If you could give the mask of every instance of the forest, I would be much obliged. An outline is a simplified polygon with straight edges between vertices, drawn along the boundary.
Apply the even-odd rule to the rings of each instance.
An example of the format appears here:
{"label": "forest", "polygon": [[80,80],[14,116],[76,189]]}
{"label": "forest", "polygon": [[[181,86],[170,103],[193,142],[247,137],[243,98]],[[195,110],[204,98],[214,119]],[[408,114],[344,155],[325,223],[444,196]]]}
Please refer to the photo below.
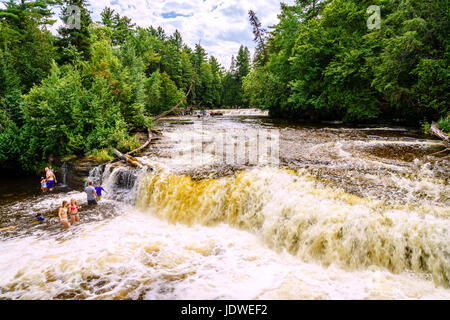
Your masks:
{"label": "forest", "polygon": [[[144,28],[137,26],[126,16],[122,16],[110,8],[105,8],[101,14],[101,21],[93,21],[86,1],[19,1],[9,0],[0,13],[0,167],[35,171],[45,166],[49,159],[91,154],[106,161],[112,156],[112,147],[126,153],[140,144],[134,133],[146,130],[152,126],[152,117],[170,109],[183,99],[191,84],[193,89],[182,106],[192,106],[198,108],[244,106],[242,80],[250,71],[250,51],[242,46],[233,61],[231,70],[227,71],[198,43],[193,49],[183,43],[182,35],[177,31],[170,36],[161,28]],[[62,8],[62,20],[67,22],[71,13],[67,9],[74,4],[81,8],[80,28],[60,27],[56,36],[49,31],[49,27],[55,23],[54,17],[56,9]]]}
{"label": "forest", "polygon": [[[0,12],[0,167],[32,171],[41,170],[51,159],[94,154],[100,161],[111,159],[113,147],[125,153],[139,146],[135,133],[153,127],[152,117],[170,109],[182,100],[192,84],[193,89],[181,107],[206,108],[253,107],[270,110],[272,117],[311,121],[339,120],[350,124],[387,122],[429,128],[431,121],[438,121],[441,129],[450,133],[449,92],[449,23],[448,0],[327,0],[296,0],[294,5],[282,4],[278,23],[265,30],[254,11],[249,11],[249,33],[253,27],[256,50],[254,57],[244,45],[231,59],[231,66],[228,71],[198,43],[192,48],[185,44],[179,31],[169,35],[159,26],[144,28],[133,24],[132,20],[107,7],[102,11],[100,21],[93,21],[87,0],[48,0],[26,1],[7,0]],[[55,13],[61,8],[61,20],[68,22],[70,4],[81,8],[80,28],[70,28],[63,24],[54,35],[49,29],[55,24]],[[381,28],[369,30],[367,26],[367,7],[378,4],[382,13]]]}
{"label": "forest", "polygon": [[[290,6],[282,4],[278,23],[268,32],[262,29],[260,23],[252,23],[256,27],[255,38],[259,43],[252,71],[243,81],[245,95],[251,105],[270,109],[272,116],[314,121],[337,120],[349,123],[375,123],[384,122],[415,126],[422,125],[429,129],[429,121],[439,121],[440,128],[450,133],[449,94],[449,39],[450,21],[448,0],[336,0],[332,1],[306,0],[297,0],[295,5]],[[380,28],[370,30],[366,24],[369,17],[367,10],[372,5],[380,6],[381,18]]]}

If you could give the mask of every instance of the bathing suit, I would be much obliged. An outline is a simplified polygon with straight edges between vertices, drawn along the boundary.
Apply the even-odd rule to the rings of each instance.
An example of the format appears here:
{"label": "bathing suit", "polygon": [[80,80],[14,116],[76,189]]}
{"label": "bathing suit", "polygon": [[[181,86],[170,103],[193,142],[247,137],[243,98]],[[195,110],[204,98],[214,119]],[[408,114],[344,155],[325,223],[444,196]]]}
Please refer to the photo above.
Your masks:
{"label": "bathing suit", "polygon": [[42,184],[42,186],[45,190],[47,187],[47,182],[44,181]]}
{"label": "bathing suit", "polygon": [[[61,211],[67,215],[68,209],[66,208]],[[66,216],[65,218],[61,218],[62,221],[68,221],[68,217]]]}
{"label": "bathing suit", "polygon": [[[72,207],[74,206],[71,207],[72,211],[77,210],[80,208],[78,207]],[[72,216],[74,216],[78,215],[78,211],[77,213],[71,213]]]}
{"label": "bathing suit", "polygon": [[48,189],[52,189],[53,188],[54,180],[51,180],[47,182],[47,187]]}

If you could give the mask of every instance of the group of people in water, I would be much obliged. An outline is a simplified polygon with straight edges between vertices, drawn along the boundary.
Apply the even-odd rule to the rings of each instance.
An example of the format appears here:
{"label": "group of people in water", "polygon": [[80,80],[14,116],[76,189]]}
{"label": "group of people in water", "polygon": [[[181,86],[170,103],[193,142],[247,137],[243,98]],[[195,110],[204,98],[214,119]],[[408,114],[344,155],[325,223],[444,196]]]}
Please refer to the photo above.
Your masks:
{"label": "group of people in water", "polygon": [[[80,221],[79,210],[83,208],[78,205],[77,199],[71,199],[70,204],[67,200],[63,201],[62,205],[59,209],[58,214],[60,221],[64,229],[68,229],[72,225]],[[102,198],[104,192],[109,193],[101,186],[100,182],[96,187],[93,186],[93,182],[89,182],[87,187],[85,189],[87,196],[87,200],[88,206],[92,206],[97,205]],[[70,217],[70,224],[69,221],[69,215]]]}
{"label": "group of people in water", "polygon": [[57,182],[57,181],[54,169],[53,169],[52,166],[45,168],[45,173],[46,177],[41,177],[41,189],[44,195],[48,192],[53,192],[54,186]]}
{"label": "group of people in water", "polygon": [[[79,212],[79,211],[82,207],[79,206],[76,200],[77,199],[71,199],[70,204],[70,206],[68,201],[64,200],[61,207],[59,208],[58,215],[63,228],[67,229],[72,225],[80,221]],[[69,214],[70,216],[70,225],[69,222]]]}
{"label": "group of people in water", "polygon": [[[78,222],[80,222],[80,218],[79,211],[82,207],[78,205],[77,199],[71,199],[71,201],[64,200],[61,206],[58,211],[58,216],[63,228],[66,229]],[[87,195],[87,202],[89,206],[97,205],[102,198],[104,192],[109,193],[101,186],[100,182],[95,188],[93,182],[89,182],[87,187],[85,188],[85,192]],[[54,169],[50,165],[50,167],[45,168],[45,172],[46,178],[42,177],[41,180],[41,189],[44,194],[48,192],[53,192],[55,184],[57,183],[57,181]],[[39,223],[45,222],[45,217],[40,213],[36,215],[36,222]]]}

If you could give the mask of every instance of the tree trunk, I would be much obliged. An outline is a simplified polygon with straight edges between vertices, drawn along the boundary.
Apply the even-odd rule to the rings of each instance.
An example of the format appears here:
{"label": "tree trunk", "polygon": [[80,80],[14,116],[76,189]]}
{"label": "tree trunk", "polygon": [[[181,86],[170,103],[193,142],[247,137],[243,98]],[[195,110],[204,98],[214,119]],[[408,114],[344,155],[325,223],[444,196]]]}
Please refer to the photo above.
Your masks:
{"label": "tree trunk", "polygon": [[121,152],[116,149],[113,149],[114,154],[120,159],[130,164],[135,167],[137,167],[142,169],[145,167],[135,159],[127,155],[122,154]]}
{"label": "tree trunk", "polygon": [[439,125],[437,123],[433,122],[431,127],[430,132],[435,136],[443,140],[443,143],[447,149],[450,149],[450,136],[439,129]]}

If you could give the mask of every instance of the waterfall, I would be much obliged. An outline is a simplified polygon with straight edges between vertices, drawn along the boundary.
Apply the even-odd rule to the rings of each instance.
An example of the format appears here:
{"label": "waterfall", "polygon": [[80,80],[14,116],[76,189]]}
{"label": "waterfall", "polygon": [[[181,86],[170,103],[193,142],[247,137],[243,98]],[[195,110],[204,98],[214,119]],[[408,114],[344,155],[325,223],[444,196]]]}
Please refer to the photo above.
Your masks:
{"label": "waterfall", "polygon": [[380,200],[372,200],[350,194],[338,189],[327,188],[306,173],[286,170],[263,168],[257,170],[241,172],[232,177],[194,181],[190,176],[147,174],[140,181],[137,203],[138,209],[150,211],[163,219],[175,224],[200,225],[211,226],[223,223],[261,235],[269,246],[279,251],[285,250],[305,261],[319,261],[326,266],[336,263],[345,268],[360,270],[374,265],[386,268],[395,273],[410,271],[431,275],[437,284],[450,286],[450,265],[449,260],[450,244],[448,237],[450,226],[448,220],[449,208],[431,205],[414,207],[388,204]]}
{"label": "waterfall", "polygon": [[61,187],[67,187],[67,177],[69,169],[68,163],[64,162],[61,167],[62,183]]}
{"label": "waterfall", "polygon": [[136,200],[138,183],[137,182],[143,171],[141,170],[132,169],[126,166],[120,165],[109,164],[105,166],[99,166],[91,170],[86,183],[93,182],[95,185],[101,183],[104,189],[105,189],[110,193],[105,198],[132,204],[134,204]]}
{"label": "waterfall", "polygon": [[98,166],[90,170],[88,179],[87,180],[85,183],[85,186],[87,186],[89,182],[91,182],[95,185],[99,183],[102,183],[102,178],[104,167],[102,166]]}

